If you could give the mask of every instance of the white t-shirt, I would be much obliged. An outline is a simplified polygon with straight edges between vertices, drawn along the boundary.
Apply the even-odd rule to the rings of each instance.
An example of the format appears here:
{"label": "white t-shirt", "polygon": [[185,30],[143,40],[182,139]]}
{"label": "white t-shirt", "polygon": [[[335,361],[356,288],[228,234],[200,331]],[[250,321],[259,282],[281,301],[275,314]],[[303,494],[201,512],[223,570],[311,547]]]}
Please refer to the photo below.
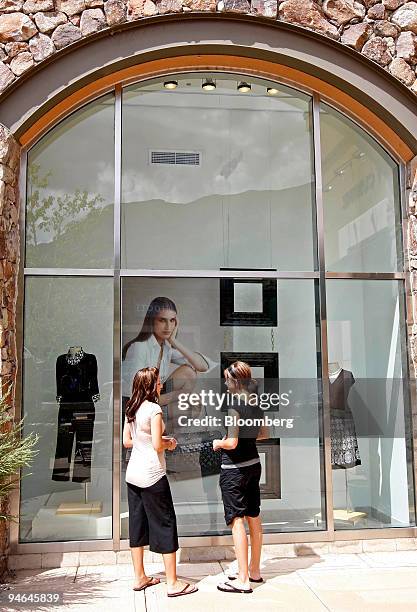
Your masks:
{"label": "white t-shirt", "polygon": [[140,406],[135,415],[135,420],[129,423],[133,444],[131,455],[127,467],[125,481],[142,488],[150,487],[166,474],[165,451],[156,452],[152,444],[151,427],[151,421],[154,416],[162,412],[161,407],[157,404],[145,400]]}

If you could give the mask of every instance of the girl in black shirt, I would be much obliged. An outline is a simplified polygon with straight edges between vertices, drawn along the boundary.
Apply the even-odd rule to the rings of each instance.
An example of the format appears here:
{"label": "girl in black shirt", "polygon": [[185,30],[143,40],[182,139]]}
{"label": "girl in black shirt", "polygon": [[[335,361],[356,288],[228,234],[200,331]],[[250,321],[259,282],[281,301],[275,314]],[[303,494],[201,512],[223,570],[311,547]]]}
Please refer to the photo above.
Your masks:
{"label": "girl in black shirt", "polygon": [[[263,411],[257,406],[256,382],[252,377],[251,368],[247,363],[238,361],[227,368],[224,373],[229,392],[233,394],[233,405],[228,414],[232,421],[228,428],[227,436],[222,440],[213,440],[214,451],[222,450],[222,459],[220,481],[226,524],[231,525],[238,566],[238,575],[229,576],[229,580],[216,587],[224,592],[252,593],[250,582],[263,582],[260,573],[260,562],[262,546],[262,525],[260,517],[260,486],[261,466],[255,440],[267,438],[266,429],[263,423]],[[251,545],[251,560],[248,564],[248,543],[245,526],[245,519],[248,523]]]}

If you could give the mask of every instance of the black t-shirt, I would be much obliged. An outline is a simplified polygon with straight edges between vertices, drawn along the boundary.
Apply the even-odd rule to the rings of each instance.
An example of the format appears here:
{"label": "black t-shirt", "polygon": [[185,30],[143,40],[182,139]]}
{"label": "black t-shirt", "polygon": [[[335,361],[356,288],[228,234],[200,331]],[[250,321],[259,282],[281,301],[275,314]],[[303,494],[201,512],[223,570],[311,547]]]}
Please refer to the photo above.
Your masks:
{"label": "black t-shirt", "polygon": [[[258,451],[256,445],[256,439],[259,433],[260,427],[264,418],[264,412],[257,406],[249,405],[242,402],[233,401],[233,406],[228,414],[229,418],[235,410],[238,414],[237,419],[243,419],[245,423],[241,424],[237,423],[238,431],[238,443],[235,449],[231,450],[222,449],[222,464],[229,465],[240,463],[259,458]],[[227,427],[228,437],[236,437],[236,431],[233,425]]]}

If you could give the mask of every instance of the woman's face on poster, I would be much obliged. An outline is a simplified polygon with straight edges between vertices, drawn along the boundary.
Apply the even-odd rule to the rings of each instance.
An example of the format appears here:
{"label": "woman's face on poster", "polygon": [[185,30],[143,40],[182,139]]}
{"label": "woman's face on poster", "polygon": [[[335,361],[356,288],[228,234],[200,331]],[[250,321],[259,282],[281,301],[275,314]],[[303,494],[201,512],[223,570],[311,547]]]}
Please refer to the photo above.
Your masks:
{"label": "woman's face on poster", "polygon": [[177,321],[177,315],[175,311],[167,309],[163,309],[154,317],[153,324],[153,332],[156,337],[162,339],[168,339],[171,335],[175,328]]}

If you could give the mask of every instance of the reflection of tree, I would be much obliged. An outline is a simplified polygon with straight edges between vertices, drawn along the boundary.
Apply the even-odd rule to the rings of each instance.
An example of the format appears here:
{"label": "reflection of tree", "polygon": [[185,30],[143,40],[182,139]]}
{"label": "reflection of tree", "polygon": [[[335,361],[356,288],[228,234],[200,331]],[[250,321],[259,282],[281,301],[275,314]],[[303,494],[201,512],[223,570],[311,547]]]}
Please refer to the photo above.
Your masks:
{"label": "reflection of tree", "polygon": [[[38,395],[48,402],[55,397],[55,363],[58,355],[66,352],[69,346],[82,346],[88,352],[93,352],[99,360],[113,359],[111,350],[113,309],[112,294],[113,288],[112,279],[73,277],[39,277],[35,276],[26,278],[25,291],[25,319],[24,323],[26,358],[24,370],[32,404]],[[99,363],[100,378],[102,381],[101,367]]]}
{"label": "reflection of tree", "polygon": [[76,226],[80,219],[97,210],[99,203],[105,200],[100,194],[92,196],[85,190],[75,189],[73,193],[60,195],[43,195],[48,187],[48,180],[51,175],[51,171],[41,175],[40,165],[32,163],[28,169],[28,181],[30,188],[27,199],[26,222],[26,236],[27,244],[37,247],[38,243],[38,233],[42,231],[48,234],[51,242],[60,238],[64,232],[69,230]]}

